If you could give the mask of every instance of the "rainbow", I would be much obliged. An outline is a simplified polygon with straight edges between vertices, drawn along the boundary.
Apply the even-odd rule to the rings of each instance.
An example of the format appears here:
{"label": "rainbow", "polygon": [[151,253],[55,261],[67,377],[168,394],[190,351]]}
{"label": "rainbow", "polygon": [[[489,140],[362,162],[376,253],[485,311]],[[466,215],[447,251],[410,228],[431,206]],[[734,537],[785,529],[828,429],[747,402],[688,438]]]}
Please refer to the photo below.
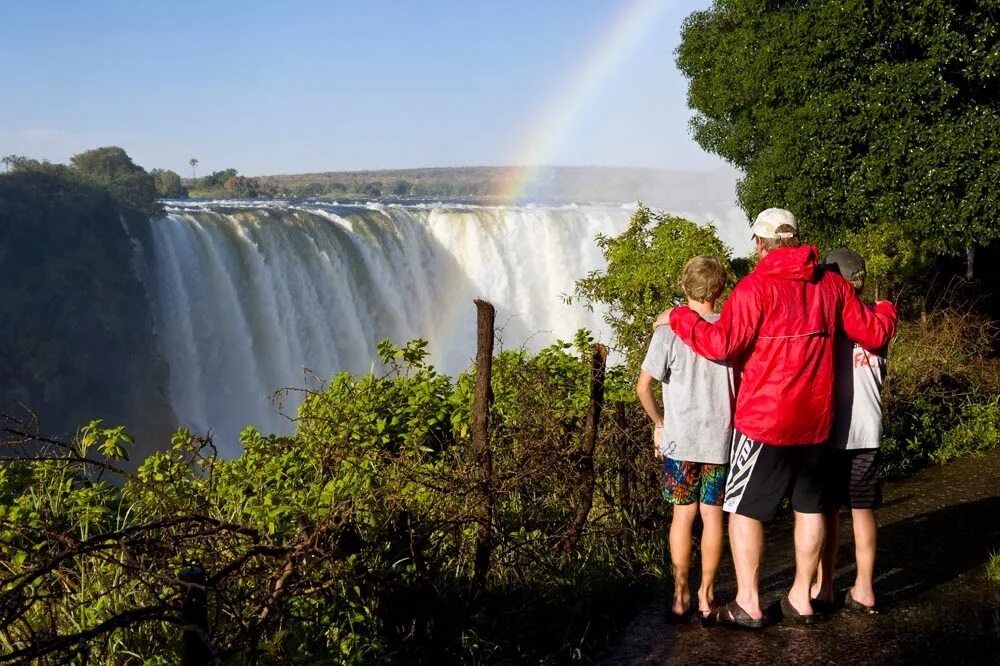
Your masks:
{"label": "rainbow", "polygon": [[515,201],[523,196],[536,177],[541,166],[545,165],[573,128],[579,116],[613,73],[617,71],[643,37],[655,23],[658,16],[668,5],[669,0],[630,0],[622,3],[624,8],[618,16],[604,38],[562,90],[545,108],[538,123],[532,126],[514,164],[521,165],[503,194],[506,199]]}

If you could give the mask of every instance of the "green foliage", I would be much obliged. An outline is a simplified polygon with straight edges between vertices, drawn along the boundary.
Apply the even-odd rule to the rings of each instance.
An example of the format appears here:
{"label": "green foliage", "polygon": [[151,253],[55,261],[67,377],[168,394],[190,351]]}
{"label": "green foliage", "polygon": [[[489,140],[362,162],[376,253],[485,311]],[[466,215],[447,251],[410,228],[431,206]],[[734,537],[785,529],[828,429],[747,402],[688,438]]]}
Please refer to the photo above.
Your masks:
{"label": "green foliage", "polygon": [[993,323],[978,316],[953,309],[944,309],[928,313],[916,321],[901,321],[896,339],[890,347],[887,378],[883,393],[885,431],[882,446],[883,471],[888,476],[903,476],[931,462],[944,462],[958,456],[994,447],[1000,444],[997,398],[999,387],[986,359],[997,335]]}
{"label": "green foliage", "polygon": [[226,181],[238,175],[238,171],[234,168],[215,171],[197,180],[195,186],[199,189],[210,189],[223,187]]}
{"label": "green foliage", "polygon": [[969,454],[982,452],[1000,445],[1000,398],[994,396],[982,398],[978,401],[970,401],[961,407],[954,426],[944,434],[940,447],[932,453],[933,462],[942,463]]}
{"label": "green foliage", "polygon": [[278,192],[278,187],[273,178],[255,178],[239,175],[236,169],[231,168],[213,172],[206,176],[199,179],[193,179],[188,195],[192,197],[204,198],[221,197],[238,197],[243,198],[274,197]]}
{"label": "green foliage", "polygon": [[996,552],[991,552],[986,570],[988,579],[996,583],[1000,583],[1000,551]]}
{"label": "green foliage", "polygon": [[403,180],[397,180],[391,184],[389,188],[389,193],[398,197],[405,197],[409,195],[413,188],[413,183]]}
{"label": "green foliage", "polygon": [[168,170],[154,169],[149,172],[153,175],[157,192],[160,197],[169,198],[186,198],[188,193],[187,190],[183,185],[180,176],[175,172]]}
{"label": "green foliage", "polygon": [[71,165],[76,175],[84,181],[105,189],[123,206],[148,217],[158,211],[156,201],[158,194],[154,177],[132,161],[125,151],[118,147],[112,146],[89,150],[71,157]]}
{"label": "green foliage", "polygon": [[781,206],[795,211],[810,238],[829,248],[843,242],[844,234],[874,224],[897,229],[913,245],[902,253],[956,253],[971,245],[984,245],[1000,237],[997,220],[1000,202],[993,182],[1000,154],[993,137],[1000,133],[997,76],[1000,59],[993,10],[986,5],[925,0],[872,3],[859,1],[763,2],[756,0],[719,0],[710,9],[693,13],[686,19],[676,62],[689,81],[689,105],[697,111],[691,127],[700,146],[729,160],[746,174],[738,189],[739,203],[751,217],[764,207]]}
{"label": "green foliage", "polygon": [[[427,364],[425,341],[377,346],[386,375],[335,375],[323,390],[307,394],[300,408],[294,436],[265,436],[248,427],[242,436],[243,454],[234,460],[218,460],[209,442],[180,429],[168,449],[151,455],[119,488],[89,481],[100,466],[82,459],[96,449],[116,457],[131,446],[124,430],[90,422],[67,448],[73,459],[44,459],[0,469],[0,601],[26,603],[22,618],[0,637],[0,647],[8,653],[61,636],[71,636],[144,609],[161,609],[151,619],[99,633],[100,638],[84,644],[71,640],[51,655],[65,662],[84,647],[94,663],[109,663],[121,654],[131,663],[173,662],[178,652],[176,614],[183,599],[173,572],[192,566],[204,567],[210,579],[210,636],[224,663],[322,663],[566,661],[621,624],[640,589],[662,572],[664,515],[654,462],[632,426],[637,414],[626,403],[609,403],[595,452],[593,506],[579,542],[564,545],[584,480],[579,454],[589,396],[590,338],[582,331],[573,343],[560,342],[532,357],[521,350],[503,352],[494,361],[495,406],[490,415],[493,476],[486,478],[469,440],[475,370],[451,380]],[[493,559],[483,588],[471,584],[482,505],[487,493],[493,498]]]}
{"label": "green foliage", "polygon": [[610,326],[614,336],[614,344],[625,353],[628,368],[636,371],[646,350],[652,323],[660,312],[675,305],[687,303],[679,283],[683,267],[688,260],[697,255],[714,255],[722,261],[731,277],[730,250],[717,236],[714,227],[702,225],[640,206],[631,218],[627,229],[617,237],[597,236],[597,242],[607,262],[605,271],[596,270],[576,282],[575,295],[593,307],[598,304],[607,308],[604,319]]}
{"label": "green foliage", "polygon": [[899,225],[884,223],[873,223],[860,229],[844,233],[844,245],[853,249],[865,258],[867,274],[867,282],[876,298],[885,298],[887,293],[898,293],[903,286],[917,284],[926,279],[926,272],[928,265],[927,257],[922,253],[916,239],[909,234],[905,228]]}

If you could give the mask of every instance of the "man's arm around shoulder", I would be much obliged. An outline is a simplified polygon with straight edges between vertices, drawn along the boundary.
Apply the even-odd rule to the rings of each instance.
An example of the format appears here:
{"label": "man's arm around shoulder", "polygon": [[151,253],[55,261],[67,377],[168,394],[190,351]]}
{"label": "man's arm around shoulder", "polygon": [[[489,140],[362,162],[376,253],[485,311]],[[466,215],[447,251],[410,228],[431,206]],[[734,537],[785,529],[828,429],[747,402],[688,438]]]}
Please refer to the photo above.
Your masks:
{"label": "man's arm around shoulder", "polygon": [[745,278],[734,290],[723,307],[720,317],[714,324],[705,320],[698,314],[686,306],[674,308],[670,314],[670,325],[675,334],[698,354],[711,360],[720,361],[733,360],[740,357],[747,350],[754,340],[761,316],[761,312],[756,294],[749,282]]}

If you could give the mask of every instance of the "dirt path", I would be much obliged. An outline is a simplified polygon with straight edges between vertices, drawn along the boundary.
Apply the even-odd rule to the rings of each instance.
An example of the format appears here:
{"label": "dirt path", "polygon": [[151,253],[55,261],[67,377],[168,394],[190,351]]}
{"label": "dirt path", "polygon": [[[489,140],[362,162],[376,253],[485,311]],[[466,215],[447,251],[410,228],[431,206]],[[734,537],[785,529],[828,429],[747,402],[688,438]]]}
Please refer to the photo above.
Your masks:
{"label": "dirt path", "polygon": [[[695,624],[676,626],[666,622],[667,599],[661,598],[647,606],[630,625],[622,639],[597,660],[602,664],[775,664],[1000,664],[1000,584],[988,582],[984,569],[990,553],[1000,550],[1000,449],[981,457],[969,457],[939,468],[928,469],[907,480],[885,486],[885,506],[878,512],[880,523],[876,587],[884,613],[864,618],[841,610],[828,621],[807,627],[772,625],[757,633],[723,628],[705,629]],[[783,516],[769,528],[761,585],[762,603],[775,606],[791,584],[793,569],[790,516]],[[849,521],[844,521],[835,590],[844,590],[854,582],[853,545]],[[717,597],[725,602],[736,595],[731,562],[727,552],[717,586]]]}

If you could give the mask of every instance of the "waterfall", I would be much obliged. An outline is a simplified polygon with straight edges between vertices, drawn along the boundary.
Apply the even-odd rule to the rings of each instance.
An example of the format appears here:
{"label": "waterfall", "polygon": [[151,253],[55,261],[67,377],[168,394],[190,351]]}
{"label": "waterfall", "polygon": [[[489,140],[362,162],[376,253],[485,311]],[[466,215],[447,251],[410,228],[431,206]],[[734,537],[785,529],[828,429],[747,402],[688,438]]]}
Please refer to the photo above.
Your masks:
{"label": "waterfall", "polygon": [[433,364],[450,375],[468,368],[475,353],[474,297],[494,302],[503,347],[538,349],[585,326],[607,340],[601,312],[564,304],[560,295],[572,292],[574,281],[604,264],[593,238],[599,233],[614,235],[626,228],[631,206],[499,207],[462,205],[351,205],[213,202],[169,205],[166,216],[152,222],[156,330],[170,368],[170,400],[179,420],[199,433],[211,429],[225,453],[234,453],[239,431],[250,424],[265,432],[290,432],[296,404],[285,403],[280,411],[270,399],[278,388],[307,386],[310,376],[323,381],[341,369],[360,374],[374,368],[376,343],[385,337],[400,343],[418,337],[427,340]]}

